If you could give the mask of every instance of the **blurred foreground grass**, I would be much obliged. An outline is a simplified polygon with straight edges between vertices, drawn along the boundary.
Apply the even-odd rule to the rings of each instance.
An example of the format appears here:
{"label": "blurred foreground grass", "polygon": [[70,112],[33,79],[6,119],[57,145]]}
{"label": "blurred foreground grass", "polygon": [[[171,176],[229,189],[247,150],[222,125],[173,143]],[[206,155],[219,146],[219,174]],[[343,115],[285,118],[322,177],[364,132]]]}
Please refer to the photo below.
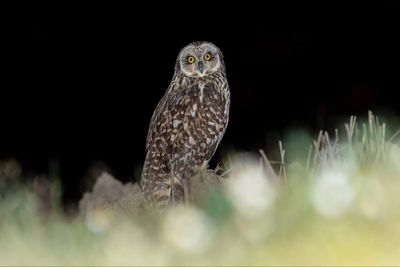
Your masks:
{"label": "blurred foreground grass", "polygon": [[[285,142],[279,149],[281,156],[277,161],[268,160],[264,153],[251,155],[235,154],[229,163],[227,174],[221,181],[221,186],[212,186],[199,200],[187,205],[175,207],[161,215],[138,208],[137,185],[123,185],[106,174],[102,177],[113,186],[114,193],[105,197],[100,205],[91,204],[89,192],[86,197],[79,216],[67,217],[61,213],[56,186],[46,201],[51,203],[51,208],[43,206],[43,192],[50,192],[46,186],[0,183],[1,192],[0,215],[0,265],[216,265],[400,265],[400,148],[395,124],[391,130],[370,113],[364,123],[353,118],[331,136],[323,131],[314,140],[310,137],[309,148],[299,152],[295,148],[304,147],[304,138],[296,147],[296,138],[288,141],[291,150],[285,151]],[[19,176],[9,170],[1,173],[4,182],[10,175]],[[125,199],[113,198],[113,195],[127,195]]]}

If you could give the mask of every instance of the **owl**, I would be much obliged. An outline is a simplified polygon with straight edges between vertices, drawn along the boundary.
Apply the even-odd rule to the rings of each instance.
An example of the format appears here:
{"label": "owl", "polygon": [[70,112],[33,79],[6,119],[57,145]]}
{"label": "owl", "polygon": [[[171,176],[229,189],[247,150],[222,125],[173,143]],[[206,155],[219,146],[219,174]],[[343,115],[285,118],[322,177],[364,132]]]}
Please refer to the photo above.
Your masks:
{"label": "owl", "polygon": [[146,155],[141,178],[141,184],[145,197],[146,202],[159,208],[189,200],[190,179],[205,171],[223,136],[227,127],[229,116],[230,94],[222,52],[218,47],[209,42],[193,42],[184,47],[180,52],[177,58],[173,78],[166,92],[159,102],[152,116],[146,142]]}

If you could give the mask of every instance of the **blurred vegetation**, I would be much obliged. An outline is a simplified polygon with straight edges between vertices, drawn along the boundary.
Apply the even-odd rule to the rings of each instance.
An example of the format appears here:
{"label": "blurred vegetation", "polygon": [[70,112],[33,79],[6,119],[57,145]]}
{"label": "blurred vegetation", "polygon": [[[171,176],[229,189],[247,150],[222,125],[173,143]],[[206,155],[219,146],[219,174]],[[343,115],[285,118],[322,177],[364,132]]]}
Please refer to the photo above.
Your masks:
{"label": "blurred vegetation", "polygon": [[92,190],[86,193],[79,204],[80,212],[78,216],[65,216],[60,206],[60,188],[57,182],[45,176],[37,177],[30,184],[21,182],[21,168],[16,161],[0,161],[0,265],[236,265],[400,265],[400,138],[397,125],[386,124],[369,112],[368,118],[361,120],[353,117],[336,131],[328,132],[321,131],[317,136],[291,134],[289,139],[276,145],[281,157],[270,160],[262,150],[253,154],[235,153],[226,159],[226,169],[218,172],[209,171],[194,188],[196,198],[190,203],[172,208],[161,214],[143,209],[141,192],[138,185],[130,183],[124,184],[105,172],[100,174]]}

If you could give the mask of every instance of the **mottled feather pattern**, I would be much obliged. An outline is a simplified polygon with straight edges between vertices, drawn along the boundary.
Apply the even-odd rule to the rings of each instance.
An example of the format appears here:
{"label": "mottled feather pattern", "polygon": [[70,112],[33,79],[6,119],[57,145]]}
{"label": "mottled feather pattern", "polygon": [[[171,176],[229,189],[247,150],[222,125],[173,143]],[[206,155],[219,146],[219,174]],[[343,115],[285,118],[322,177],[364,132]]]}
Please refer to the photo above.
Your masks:
{"label": "mottled feather pattern", "polygon": [[142,184],[146,199],[150,200],[158,206],[168,205],[172,202],[181,202],[185,197],[185,183],[190,183],[190,178],[206,169],[209,161],[214,154],[223,136],[227,126],[229,114],[230,93],[225,73],[225,69],[222,65],[217,71],[203,77],[189,77],[177,69],[173,79],[166,93],[159,103],[152,117],[147,138],[147,152],[142,175]]}

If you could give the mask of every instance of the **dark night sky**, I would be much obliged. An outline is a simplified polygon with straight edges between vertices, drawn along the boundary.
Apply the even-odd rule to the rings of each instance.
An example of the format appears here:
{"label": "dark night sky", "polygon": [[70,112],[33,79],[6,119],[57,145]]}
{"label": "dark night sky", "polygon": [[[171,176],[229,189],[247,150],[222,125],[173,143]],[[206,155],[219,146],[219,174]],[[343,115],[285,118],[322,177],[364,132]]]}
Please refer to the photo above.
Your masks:
{"label": "dark night sky", "polygon": [[300,125],[312,130],[330,126],[329,121],[336,115],[365,115],[367,110],[387,107],[399,116],[400,106],[395,96],[400,87],[398,76],[400,57],[399,24],[400,10],[395,1],[381,1],[375,3],[344,4],[335,6],[294,5],[268,3],[265,8],[247,6],[235,11],[216,11],[212,5],[201,8],[181,8],[171,13],[158,5],[156,11],[137,6],[32,6],[19,9],[6,22],[3,37],[9,46],[6,51],[7,67],[1,89],[1,101],[2,129],[0,133],[1,157],[15,157],[21,161],[25,169],[37,172],[46,172],[49,158],[60,159],[63,178],[68,192],[72,195],[77,183],[92,160],[102,160],[111,166],[120,178],[132,177],[134,166],[139,166],[144,158],[145,137],[152,112],[169,84],[177,54],[184,45],[195,40],[213,41],[223,51],[232,94],[231,121],[221,147],[234,147],[241,150],[254,150],[267,147],[277,140],[267,140],[266,135],[278,138],[289,125]]}

